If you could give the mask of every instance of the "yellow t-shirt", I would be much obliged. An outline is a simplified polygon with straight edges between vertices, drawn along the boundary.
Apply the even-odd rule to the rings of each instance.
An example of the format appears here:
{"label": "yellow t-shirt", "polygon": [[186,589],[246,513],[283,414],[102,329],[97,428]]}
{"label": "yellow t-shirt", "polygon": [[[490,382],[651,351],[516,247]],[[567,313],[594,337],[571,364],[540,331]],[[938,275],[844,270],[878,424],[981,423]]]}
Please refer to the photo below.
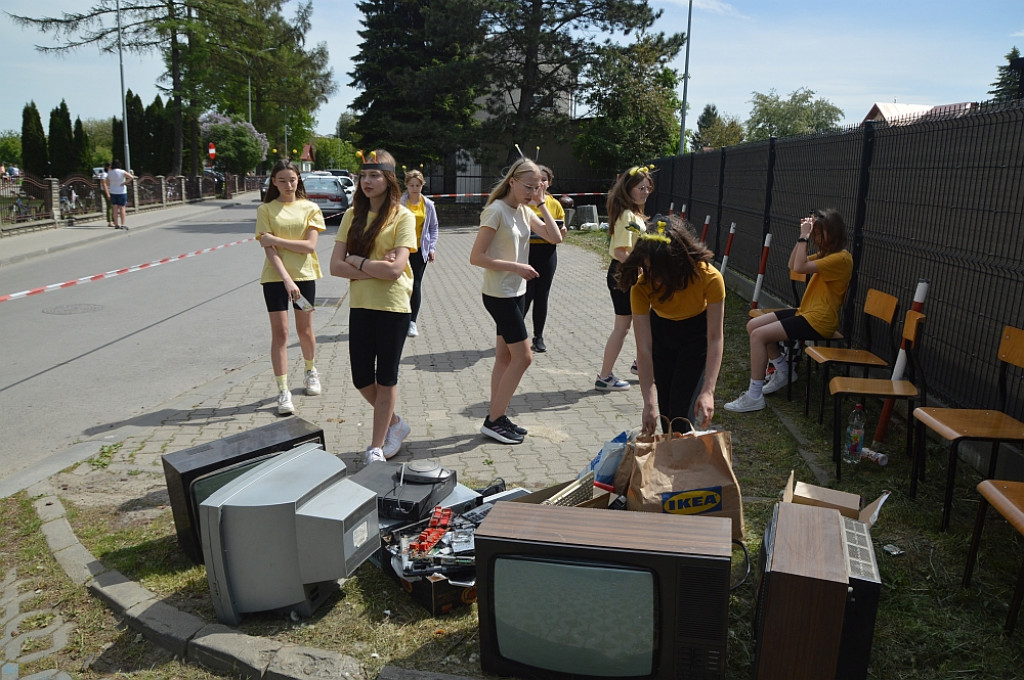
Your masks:
{"label": "yellow t-shirt", "polygon": [[817,262],[818,271],[812,275],[806,289],[796,314],[805,318],[812,328],[824,337],[831,337],[839,327],[839,314],[852,276],[853,266],[852,256],[846,249],[820,258],[817,253],[807,258]]}
{"label": "yellow t-shirt", "polygon": [[645,221],[630,210],[626,210],[621,213],[614,226],[613,233],[610,238],[608,253],[614,259],[616,249],[622,247],[626,248],[628,254],[633,248],[638,234],[626,228],[630,223],[639,228],[642,232],[646,232],[646,225]]}
{"label": "yellow t-shirt", "polygon": [[[545,194],[545,203],[552,218],[557,222],[560,220],[564,222],[565,216],[564,209],[559,201],[549,194]],[[549,244],[549,242],[534,232],[531,231],[529,243],[534,244]],[[529,205],[530,209],[539,217],[541,217],[539,206],[535,206]]]}
{"label": "yellow t-shirt", "polygon": [[[275,200],[268,203],[261,203],[257,210],[256,235],[267,233],[289,240],[304,240],[308,229],[314,229],[320,232],[327,230],[320,207],[305,198],[288,203]],[[322,276],[316,252],[301,253],[278,247],[278,252],[287,271],[293,281],[319,280]],[[283,280],[267,258],[262,271],[260,283],[281,282]]]}
{"label": "yellow t-shirt", "polygon": [[411,211],[415,218],[415,223],[416,243],[419,244],[422,238],[422,234],[426,213],[426,202],[422,199],[415,205],[407,202],[406,207]]}
{"label": "yellow t-shirt", "polygon": [[[350,308],[358,308],[405,313],[411,313],[410,299],[413,287],[413,276],[411,268],[407,263],[400,277],[394,281],[374,278],[350,280]],[[368,257],[373,260],[382,260],[386,253],[399,247],[406,247],[412,252],[416,252],[417,244],[415,237],[415,219],[412,213],[403,206],[397,206],[396,211],[380,232]],[[354,216],[354,209],[345,212],[335,241],[346,242]],[[371,224],[376,217],[376,213],[368,212],[367,223]]]}
{"label": "yellow t-shirt", "polygon": [[645,315],[652,309],[662,318],[675,321],[683,320],[697,316],[703,312],[709,305],[725,300],[726,293],[723,276],[715,267],[706,262],[699,262],[697,268],[698,280],[692,280],[682,289],[674,292],[667,300],[661,302],[661,292],[656,292],[642,274],[630,292],[631,309],[634,315]]}

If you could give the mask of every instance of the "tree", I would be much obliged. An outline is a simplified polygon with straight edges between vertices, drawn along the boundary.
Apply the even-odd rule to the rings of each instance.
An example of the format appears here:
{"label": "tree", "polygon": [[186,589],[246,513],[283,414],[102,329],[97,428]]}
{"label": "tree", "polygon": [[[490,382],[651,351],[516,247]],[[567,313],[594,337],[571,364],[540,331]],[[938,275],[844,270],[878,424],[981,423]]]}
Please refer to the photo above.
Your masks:
{"label": "tree", "polygon": [[50,162],[50,173],[58,179],[63,179],[72,172],[74,165],[73,156],[73,132],[69,110],[64,99],[60,105],[51,110],[49,120],[48,151]]}
{"label": "tree", "polygon": [[21,141],[23,169],[40,177],[44,177],[50,175],[49,159],[45,135],[38,110],[33,100],[23,108]]}
{"label": "tree", "polygon": [[72,171],[81,173],[91,176],[92,160],[91,146],[83,124],[80,117],[76,117],[73,134],[72,153]]}
{"label": "tree", "polygon": [[643,35],[661,15],[661,11],[653,11],[646,0],[536,0],[532,2],[487,2],[484,20],[490,31],[482,48],[487,58],[491,93],[488,99],[489,128],[499,133],[511,134],[513,141],[523,143],[543,131],[563,125],[571,114],[571,98],[573,93],[608,87],[599,67],[592,76],[588,71],[590,66],[605,58],[606,48],[613,45],[609,35],[636,34]]}
{"label": "tree", "polygon": [[22,158],[22,149],[21,136],[13,130],[0,131],[0,161],[7,165],[14,164],[19,166],[23,165]]}
{"label": "tree", "polygon": [[714,104],[709,103],[705,107],[701,114],[698,118],[695,131],[691,134],[690,141],[690,150],[693,152],[699,151],[708,146],[710,146],[705,139],[707,131],[720,120],[717,108]]}
{"label": "tree", "polygon": [[752,109],[746,125],[747,137],[749,141],[761,141],[769,138],[816,133],[836,128],[843,115],[843,111],[826,99],[814,99],[814,92],[806,88],[800,88],[790,94],[787,100],[782,100],[773,88],[766,94],[756,92],[752,93]]}
{"label": "tree", "polygon": [[232,120],[220,114],[208,114],[199,122],[204,146],[212,142],[216,148],[216,166],[234,174],[244,174],[254,169],[258,163],[265,158],[268,145],[266,136],[258,133],[252,125],[247,122]]}
{"label": "tree", "polygon": [[677,114],[680,104],[676,94],[679,78],[675,71],[667,67],[667,63],[677,55],[683,43],[681,34],[669,37],[659,34],[654,36],[642,36],[636,44],[626,47],[609,46],[604,49],[603,58],[593,66],[593,74],[605,83],[604,87],[589,90],[583,100],[594,109],[594,118],[583,123],[580,135],[574,145],[574,152],[596,168],[611,170],[624,168],[660,156],[673,154],[678,147],[679,125]]}
{"label": "tree", "polygon": [[693,153],[710,148],[719,148],[738,144],[742,142],[744,137],[744,130],[742,125],[736,117],[730,115],[720,116],[714,104],[707,104],[697,122],[697,127],[691,136],[690,148]]}
{"label": "tree", "polygon": [[997,80],[991,84],[992,89],[987,92],[996,101],[1011,101],[1019,98],[1019,89],[1021,81],[1021,72],[1010,65],[1013,61],[1020,58],[1020,52],[1015,45],[1005,56],[1007,63],[998,67],[998,73]]}
{"label": "tree", "polygon": [[313,141],[315,147],[316,169],[322,169],[344,168],[354,172],[359,170],[360,161],[356,153],[356,147],[349,141],[340,138],[317,136]]}
{"label": "tree", "polygon": [[482,63],[479,47],[485,38],[480,2],[476,0],[362,0],[357,5],[363,14],[360,50],[354,61],[351,83],[363,89],[351,106],[362,114],[352,122],[351,129],[359,142],[369,148],[386,145],[399,161],[407,163],[438,162],[454,155],[458,149],[475,146],[479,123],[474,117],[479,108],[476,99],[486,92],[486,82],[480,78]]}
{"label": "tree", "polygon": [[355,125],[358,119],[352,112],[347,111],[340,114],[335,126],[335,134],[339,139],[346,140],[358,146],[360,141],[356,136],[354,131]]}

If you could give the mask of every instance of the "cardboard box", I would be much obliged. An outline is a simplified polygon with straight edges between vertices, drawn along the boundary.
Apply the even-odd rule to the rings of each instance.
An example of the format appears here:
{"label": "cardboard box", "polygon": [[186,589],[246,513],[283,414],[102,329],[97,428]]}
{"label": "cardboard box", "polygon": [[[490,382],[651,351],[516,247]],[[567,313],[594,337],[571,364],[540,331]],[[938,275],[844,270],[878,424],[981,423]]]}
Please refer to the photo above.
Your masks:
{"label": "cardboard box", "polygon": [[871,527],[876,523],[880,509],[891,493],[886,490],[874,501],[861,509],[861,497],[856,494],[795,481],[795,472],[792,470],[783,493],[783,502],[837,509],[844,516],[860,521]]}
{"label": "cardboard box", "polygon": [[[541,504],[576,481],[571,479],[570,481],[555,485],[511,500],[507,502]],[[607,509],[611,494],[594,486],[594,494],[592,499],[579,504],[576,507]]]}

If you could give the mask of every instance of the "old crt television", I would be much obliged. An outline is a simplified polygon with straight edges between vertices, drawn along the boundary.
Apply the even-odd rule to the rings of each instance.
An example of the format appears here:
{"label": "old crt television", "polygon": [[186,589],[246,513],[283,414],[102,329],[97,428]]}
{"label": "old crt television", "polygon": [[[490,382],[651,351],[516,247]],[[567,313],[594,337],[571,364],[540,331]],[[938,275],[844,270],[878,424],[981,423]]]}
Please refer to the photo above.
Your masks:
{"label": "old crt television", "polygon": [[292,417],[187,449],[164,455],[162,459],[166,483],[179,544],[189,559],[198,564],[203,562],[198,519],[199,504],[212,493],[229,481],[266,459],[305,443],[317,443],[326,448],[324,433],[321,428],[299,418]]}
{"label": "old crt television", "polygon": [[548,680],[592,678],[724,680],[725,676],[731,553],[731,518],[701,517],[517,503],[496,503],[475,534],[481,662],[485,672]]}
{"label": "old crt television", "polygon": [[307,617],[336,589],[338,579],[349,576],[380,547],[376,493],[348,479],[343,461],[314,444],[306,444],[262,462],[214,492],[200,504],[199,513],[202,547],[211,594],[217,618],[227,625],[238,625],[243,613],[272,610],[292,611]]}

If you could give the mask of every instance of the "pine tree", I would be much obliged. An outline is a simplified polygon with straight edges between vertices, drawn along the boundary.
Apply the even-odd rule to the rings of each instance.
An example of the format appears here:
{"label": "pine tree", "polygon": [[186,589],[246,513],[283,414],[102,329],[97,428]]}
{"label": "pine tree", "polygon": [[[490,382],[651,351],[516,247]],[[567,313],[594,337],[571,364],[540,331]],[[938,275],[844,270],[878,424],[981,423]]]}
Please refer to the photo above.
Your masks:
{"label": "pine tree", "polygon": [[49,122],[48,153],[50,161],[50,173],[55,177],[62,180],[68,176],[74,169],[73,133],[69,110],[64,99],[59,106],[53,109],[50,114]]}
{"label": "pine tree", "polygon": [[41,178],[50,175],[49,159],[45,135],[38,110],[35,103],[32,101],[23,108],[21,139],[22,137],[22,155],[23,169]]}
{"label": "pine tree", "polygon": [[992,89],[987,92],[992,96],[993,101],[1012,101],[1020,97],[1020,85],[1022,81],[1022,74],[1020,70],[1013,68],[1010,64],[1016,59],[1020,59],[1021,53],[1015,45],[1005,56],[1007,63],[998,67],[998,76],[996,81],[991,84]]}
{"label": "pine tree", "polygon": [[707,104],[698,118],[696,125],[696,130],[692,133],[690,141],[690,151],[695,152],[700,151],[707,146],[711,146],[706,139],[706,133],[719,119],[717,108],[714,104]]}

